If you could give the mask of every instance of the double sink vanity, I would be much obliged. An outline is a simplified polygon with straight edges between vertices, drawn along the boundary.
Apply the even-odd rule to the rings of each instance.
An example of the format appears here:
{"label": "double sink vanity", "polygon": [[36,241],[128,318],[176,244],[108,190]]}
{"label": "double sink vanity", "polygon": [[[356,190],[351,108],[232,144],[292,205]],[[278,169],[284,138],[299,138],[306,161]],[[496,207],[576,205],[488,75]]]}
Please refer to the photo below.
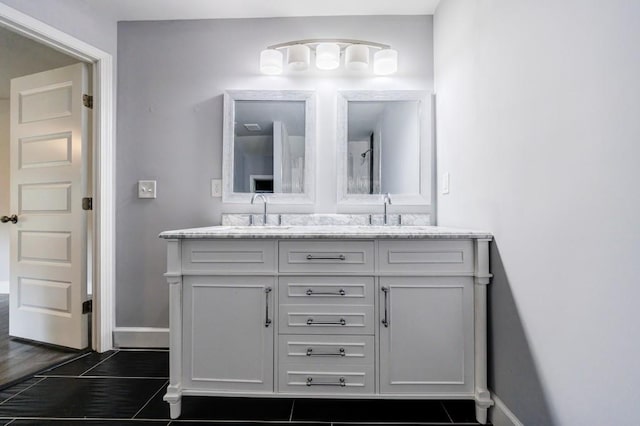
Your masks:
{"label": "double sink vanity", "polygon": [[[485,423],[492,400],[487,388],[486,325],[486,287],[490,280],[488,252],[492,236],[488,233],[431,226],[435,212],[435,191],[432,99],[423,91],[347,91],[337,93],[337,115],[336,130],[336,145],[316,143],[316,96],[311,91],[228,91],[224,97],[222,204],[241,205],[222,210],[258,211],[254,202],[263,202],[263,214],[225,214],[219,226],[162,232],[168,244],[167,268],[170,296],[170,382],[164,398],[170,405],[172,419],[180,415],[182,397],[192,395],[331,398],[464,399],[475,400],[477,421]],[[267,203],[284,213],[306,204],[305,211],[333,209],[343,212],[379,211],[383,202],[385,215],[355,214],[267,214]],[[327,164],[316,170],[316,150],[336,150],[335,167]],[[336,182],[335,200],[327,200],[326,187],[321,200],[316,200],[316,183]],[[395,216],[386,214],[392,197]],[[320,158],[331,158],[332,152],[326,152]]]}
{"label": "double sink vanity", "polygon": [[170,383],[164,400],[170,403],[172,419],[179,416],[182,395],[215,395],[293,397],[475,399],[477,420],[485,424],[491,400],[486,384],[486,286],[490,280],[488,253],[491,234],[431,226],[278,225],[274,226],[218,226],[162,232],[168,244],[167,274],[170,290]]}

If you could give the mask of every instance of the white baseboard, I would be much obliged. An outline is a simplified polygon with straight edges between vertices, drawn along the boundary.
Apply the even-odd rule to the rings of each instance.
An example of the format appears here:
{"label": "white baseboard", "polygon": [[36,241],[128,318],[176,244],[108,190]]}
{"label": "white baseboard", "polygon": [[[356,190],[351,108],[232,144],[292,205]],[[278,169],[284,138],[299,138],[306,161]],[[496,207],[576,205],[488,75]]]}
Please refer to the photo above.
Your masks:
{"label": "white baseboard", "polygon": [[8,281],[0,281],[0,294],[9,294],[10,290],[10,282]]}
{"label": "white baseboard", "polygon": [[504,403],[496,395],[492,393],[492,398],[495,404],[489,411],[489,418],[494,426],[524,426],[523,424]]}
{"label": "white baseboard", "polygon": [[169,328],[137,327],[114,327],[113,340],[115,348],[169,348]]}

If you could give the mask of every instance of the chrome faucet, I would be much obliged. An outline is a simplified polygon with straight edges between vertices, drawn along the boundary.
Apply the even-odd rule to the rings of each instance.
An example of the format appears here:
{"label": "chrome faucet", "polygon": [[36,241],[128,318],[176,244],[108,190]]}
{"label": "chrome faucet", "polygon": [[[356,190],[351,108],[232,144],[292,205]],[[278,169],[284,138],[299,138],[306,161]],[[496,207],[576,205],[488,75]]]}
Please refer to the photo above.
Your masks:
{"label": "chrome faucet", "polygon": [[[251,199],[251,204],[254,204],[256,198],[261,198],[263,202],[264,207],[263,214],[263,225],[267,225],[267,203],[268,205],[267,198],[261,193],[254,193]],[[250,225],[254,225],[253,220],[253,215],[250,215]]]}
{"label": "chrome faucet", "polygon": [[392,204],[390,194],[385,192],[383,201],[384,203],[384,225],[387,225],[388,223],[388,217],[387,210],[387,206]]}

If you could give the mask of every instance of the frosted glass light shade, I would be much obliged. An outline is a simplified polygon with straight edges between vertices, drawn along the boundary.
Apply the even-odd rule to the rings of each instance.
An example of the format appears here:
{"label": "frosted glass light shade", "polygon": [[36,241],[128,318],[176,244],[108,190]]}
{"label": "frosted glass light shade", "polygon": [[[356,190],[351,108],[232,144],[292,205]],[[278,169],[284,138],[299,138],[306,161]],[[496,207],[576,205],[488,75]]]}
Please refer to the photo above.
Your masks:
{"label": "frosted glass light shade", "polygon": [[378,75],[389,75],[395,73],[397,70],[398,52],[393,49],[384,49],[375,53],[374,58],[374,73]]}
{"label": "frosted glass light shade", "polygon": [[338,68],[340,63],[340,45],[333,43],[319,43],[316,48],[316,68],[323,70],[332,70]]}
{"label": "frosted glass light shade", "polygon": [[260,71],[264,74],[273,75],[277,75],[282,73],[283,69],[283,55],[281,51],[274,49],[265,49],[260,54]]}
{"label": "frosted glass light shade", "polygon": [[367,46],[355,44],[348,46],[345,50],[345,64],[348,69],[354,71],[362,71],[368,69],[369,65],[369,50]]}
{"label": "frosted glass light shade", "polygon": [[307,69],[309,65],[310,61],[310,49],[307,45],[297,44],[288,48],[288,60],[287,60],[289,68],[298,71],[303,71]]}

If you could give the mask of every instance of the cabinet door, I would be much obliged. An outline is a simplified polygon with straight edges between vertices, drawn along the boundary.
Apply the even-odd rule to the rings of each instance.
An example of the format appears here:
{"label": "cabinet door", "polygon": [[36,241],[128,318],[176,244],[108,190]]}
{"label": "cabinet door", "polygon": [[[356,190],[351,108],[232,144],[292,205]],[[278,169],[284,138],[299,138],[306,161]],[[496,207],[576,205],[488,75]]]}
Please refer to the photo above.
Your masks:
{"label": "cabinet door", "polygon": [[275,286],[273,277],[218,277],[205,276],[201,277],[185,277],[184,298],[184,369],[185,388],[232,391],[273,392],[273,356],[274,334],[273,306]]}
{"label": "cabinet door", "polygon": [[473,392],[473,283],[471,278],[461,277],[417,278],[413,277],[382,277],[380,281],[380,393],[448,393]]}

